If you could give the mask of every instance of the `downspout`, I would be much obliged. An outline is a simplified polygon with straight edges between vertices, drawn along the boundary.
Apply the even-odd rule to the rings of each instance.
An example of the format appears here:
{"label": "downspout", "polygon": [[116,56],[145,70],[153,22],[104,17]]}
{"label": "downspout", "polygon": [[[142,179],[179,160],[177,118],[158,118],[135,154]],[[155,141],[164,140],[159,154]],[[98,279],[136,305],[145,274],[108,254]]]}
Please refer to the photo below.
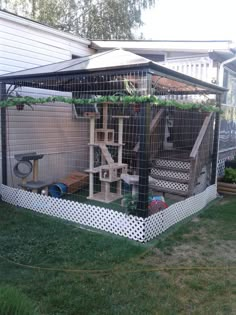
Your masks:
{"label": "downspout", "polygon": [[[2,184],[7,185],[7,134],[6,115],[6,109],[5,107],[1,107],[1,144],[2,164]],[[6,86],[5,84],[0,82],[0,100],[4,100],[6,97]]]}
{"label": "downspout", "polygon": [[225,60],[225,61],[221,63],[219,70],[219,78],[218,82],[220,86],[223,86],[224,69],[225,65],[226,65],[236,60],[236,56],[235,56],[227,60]]}
{"label": "downspout", "polygon": [[[218,170],[219,157],[220,139],[220,113],[218,112],[216,113],[215,124],[214,139],[213,148],[213,152],[212,156],[214,157],[215,155],[215,160],[213,160],[212,167],[211,182],[212,186],[213,184],[217,184]],[[226,65],[236,60],[236,56],[233,57],[228,59],[221,63],[219,69],[217,81],[219,86],[223,87],[224,75],[224,71],[225,65]],[[221,108],[222,96],[218,95],[217,95],[216,99],[217,107]]]}

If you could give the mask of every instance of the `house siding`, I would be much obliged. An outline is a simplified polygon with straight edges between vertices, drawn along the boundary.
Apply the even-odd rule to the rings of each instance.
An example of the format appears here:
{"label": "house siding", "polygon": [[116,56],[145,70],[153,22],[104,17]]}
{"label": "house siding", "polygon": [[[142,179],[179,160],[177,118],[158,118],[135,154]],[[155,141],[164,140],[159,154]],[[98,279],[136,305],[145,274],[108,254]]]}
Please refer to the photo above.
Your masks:
{"label": "house siding", "polygon": [[41,179],[49,181],[55,181],[74,170],[83,170],[88,167],[87,159],[88,153],[88,144],[89,134],[88,121],[84,119],[72,119],[72,105],[61,103],[54,104],[34,105],[33,109],[27,108],[22,111],[18,111],[14,108],[8,108],[7,116],[8,160],[9,164],[8,173],[8,183],[16,186],[20,181],[13,176],[12,170],[16,161],[13,155],[28,152],[37,152],[45,156],[39,163],[40,168],[39,175]]}
{"label": "house siding", "polygon": [[[18,153],[31,152],[35,151],[44,154],[44,158],[39,162],[40,170],[39,175],[41,179],[50,180],[54,181],[75,169],[83,169],[87,167],[88,141],[88,121],[83,119],[77,120],[73,119],[71,105],[67,104],[56,103],[33,106],[34,110],[27,108],[23,111],[18,111],[14,108],[7,109],[7,133],[8,155],[8,183],[15,186],[19,182],[14,176],[12,172],[15,162],[14,155]],[[80,57],[93,54],[95,52],[89,48],[90,42],[69,34],[61,32],[31,21],[0,11],[0,75],[13,72],[71,59],[73,54]],[[54,95],[56,91],[47,91],[41,90],[42,96]],[[34,91],[28,90],[24,90],[22,95],[30,95],[35,96]],[[2,181],[1,171],[0,167],[0,177]],[[1,145],[0,147],[0,157],[1,155]]]}
{"label": "house siding", "polygon": [[210,83],[214,82],[217,78],[217,69],[214,65],[213,61],[206,55],[204,56],[202,55],[198,56],[189,56],[174,58],[167,59],[165,63],[163,63],[163,65],[171,69],[185,74],[196,78]]}

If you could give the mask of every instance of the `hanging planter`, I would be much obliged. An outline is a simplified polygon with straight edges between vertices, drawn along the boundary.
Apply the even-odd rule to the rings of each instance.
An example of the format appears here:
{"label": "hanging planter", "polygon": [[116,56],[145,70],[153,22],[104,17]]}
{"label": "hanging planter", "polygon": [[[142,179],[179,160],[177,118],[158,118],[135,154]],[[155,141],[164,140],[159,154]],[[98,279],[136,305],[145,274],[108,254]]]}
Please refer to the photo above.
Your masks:
{"label": "hanging planter", "polygon": [[17,104],[16,107],[17,110],[20,111],[24,110],[24,104]]}
{"label": "hanging planter", "polygon": [[16,109],[19,111],[21,111],[25,109],[25,105],[29,107],[33,110],[33,106],[32,108],[31,104],[27,103],[23,103],[21,104],[16,104]]}
{"label": "hanging planter", "polygon": [[134,104],[133,107],[133,109],[135,113],[139,113],[140,111],[140,104]]}

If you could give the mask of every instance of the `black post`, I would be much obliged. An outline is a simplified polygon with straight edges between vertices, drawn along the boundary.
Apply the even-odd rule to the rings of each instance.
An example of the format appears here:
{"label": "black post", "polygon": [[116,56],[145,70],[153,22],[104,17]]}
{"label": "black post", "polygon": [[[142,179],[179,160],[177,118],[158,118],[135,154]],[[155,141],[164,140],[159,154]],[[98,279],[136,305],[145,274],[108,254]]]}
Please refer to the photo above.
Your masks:
{"label": "black post", "polygon": [[[7,185],[7,134],[6,115],[6,108],[2,107],[1,108],[1,141],[2,161],[2,184]],[[0,100],[4,100],[6,97],[6,85],[0,82]]]}
{"label": "black post", "polygon": [[[212,163],[211,184],[212,185],[214,185],[216,182],[217,173],[218,165],[217,166],[218,162],[219,146],[219,141],[220,123],[220,114],[218,111],[215,115],[215,120],[214,139],[213,144]],[[217,94],[219,95],[216,95],[216,104],[219,109],[221,108],[221,95]]]}
{"label": "black post", "polygon": [[139,191],[138,198],[137,215],[141,217],[148,217],[148,208],[149,186],[149,173],[150,151],[150,103],[141,103],[140,120],[140,132],[139,163]]}

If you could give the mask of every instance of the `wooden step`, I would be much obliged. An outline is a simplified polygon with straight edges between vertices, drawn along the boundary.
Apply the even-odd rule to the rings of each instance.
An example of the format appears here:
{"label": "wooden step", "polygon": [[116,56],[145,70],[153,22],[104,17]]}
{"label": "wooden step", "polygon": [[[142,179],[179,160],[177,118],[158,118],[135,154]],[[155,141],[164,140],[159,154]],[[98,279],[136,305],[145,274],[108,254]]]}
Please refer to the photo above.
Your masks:
{"label": "wooden step", "polygon": [[152,167],[154,168],[151,168],[150,176],[157,178],[161,178],[163,179],[167,178],[174,181],[179,181],[184,183],[188,183],[189,181],[189,171],[184,171],[174,170],[167,168],[161,169],[163,168],[158,168]]}
{"label": "wooden step", "polygon": [[189,174],[190,170],[191,169],[182,169],[173,167],[165,166],[157,166],[152,164],[151,167],[159,170],[164,170],[176,172],[182,173],[186,173]]}
{"label": "wooden step", "polygon": [[154,168],[158,168],[173,169],[171,170],[175,169],[179,171],[182,170],[189,171],[191,166],[190,162],[186,161],[178,160],[166,159],[162,159],[158,158],[153,161],[152,164]]}
{"label": "wooden step", "polygon": [[158,186],[153,184],[150,184],[150,188],[158,192],[168,193],[169,194],[178,196],[187,197],[188,195],[188,191],[183,191],[169,188],[163,187]]}
{"label": "wooden step", "polygon": [[189,180],[187,179],[174,178],[165,176],[160,176],[155,174],[151,174],[150,176],[155,179],[161,180],[165,181],[178,183],[187,184],[189,183]]}
{"label": "wooden step", "polygon": [[178,196],[184,197],[188,196],[190,176],[190,172],[191,164],[189,159],[172,157],[167,158],[163,157],[159,157],[152,161],[151,165],[151,171],[150,176],[154,179],[154,183],[149,186],[156,191],[167,193]]}
{"label": "wooden step", "polygon": [[191,150],[173,149],[169,150],[164,150],[158,153],[158,157],[157,155],[156,158],[165,159],[178,160],[185,161],[189,161],[190,157]]}
{"label": "wooden step", "polygon": [[173,191],[177,190],[178,191],[187,192],[188,190],[188,184],[184,183],[177,182],[171,181],[160,179],[154,179],[154,181],[152,185],[159,187],[160,187],[173,190]]}

